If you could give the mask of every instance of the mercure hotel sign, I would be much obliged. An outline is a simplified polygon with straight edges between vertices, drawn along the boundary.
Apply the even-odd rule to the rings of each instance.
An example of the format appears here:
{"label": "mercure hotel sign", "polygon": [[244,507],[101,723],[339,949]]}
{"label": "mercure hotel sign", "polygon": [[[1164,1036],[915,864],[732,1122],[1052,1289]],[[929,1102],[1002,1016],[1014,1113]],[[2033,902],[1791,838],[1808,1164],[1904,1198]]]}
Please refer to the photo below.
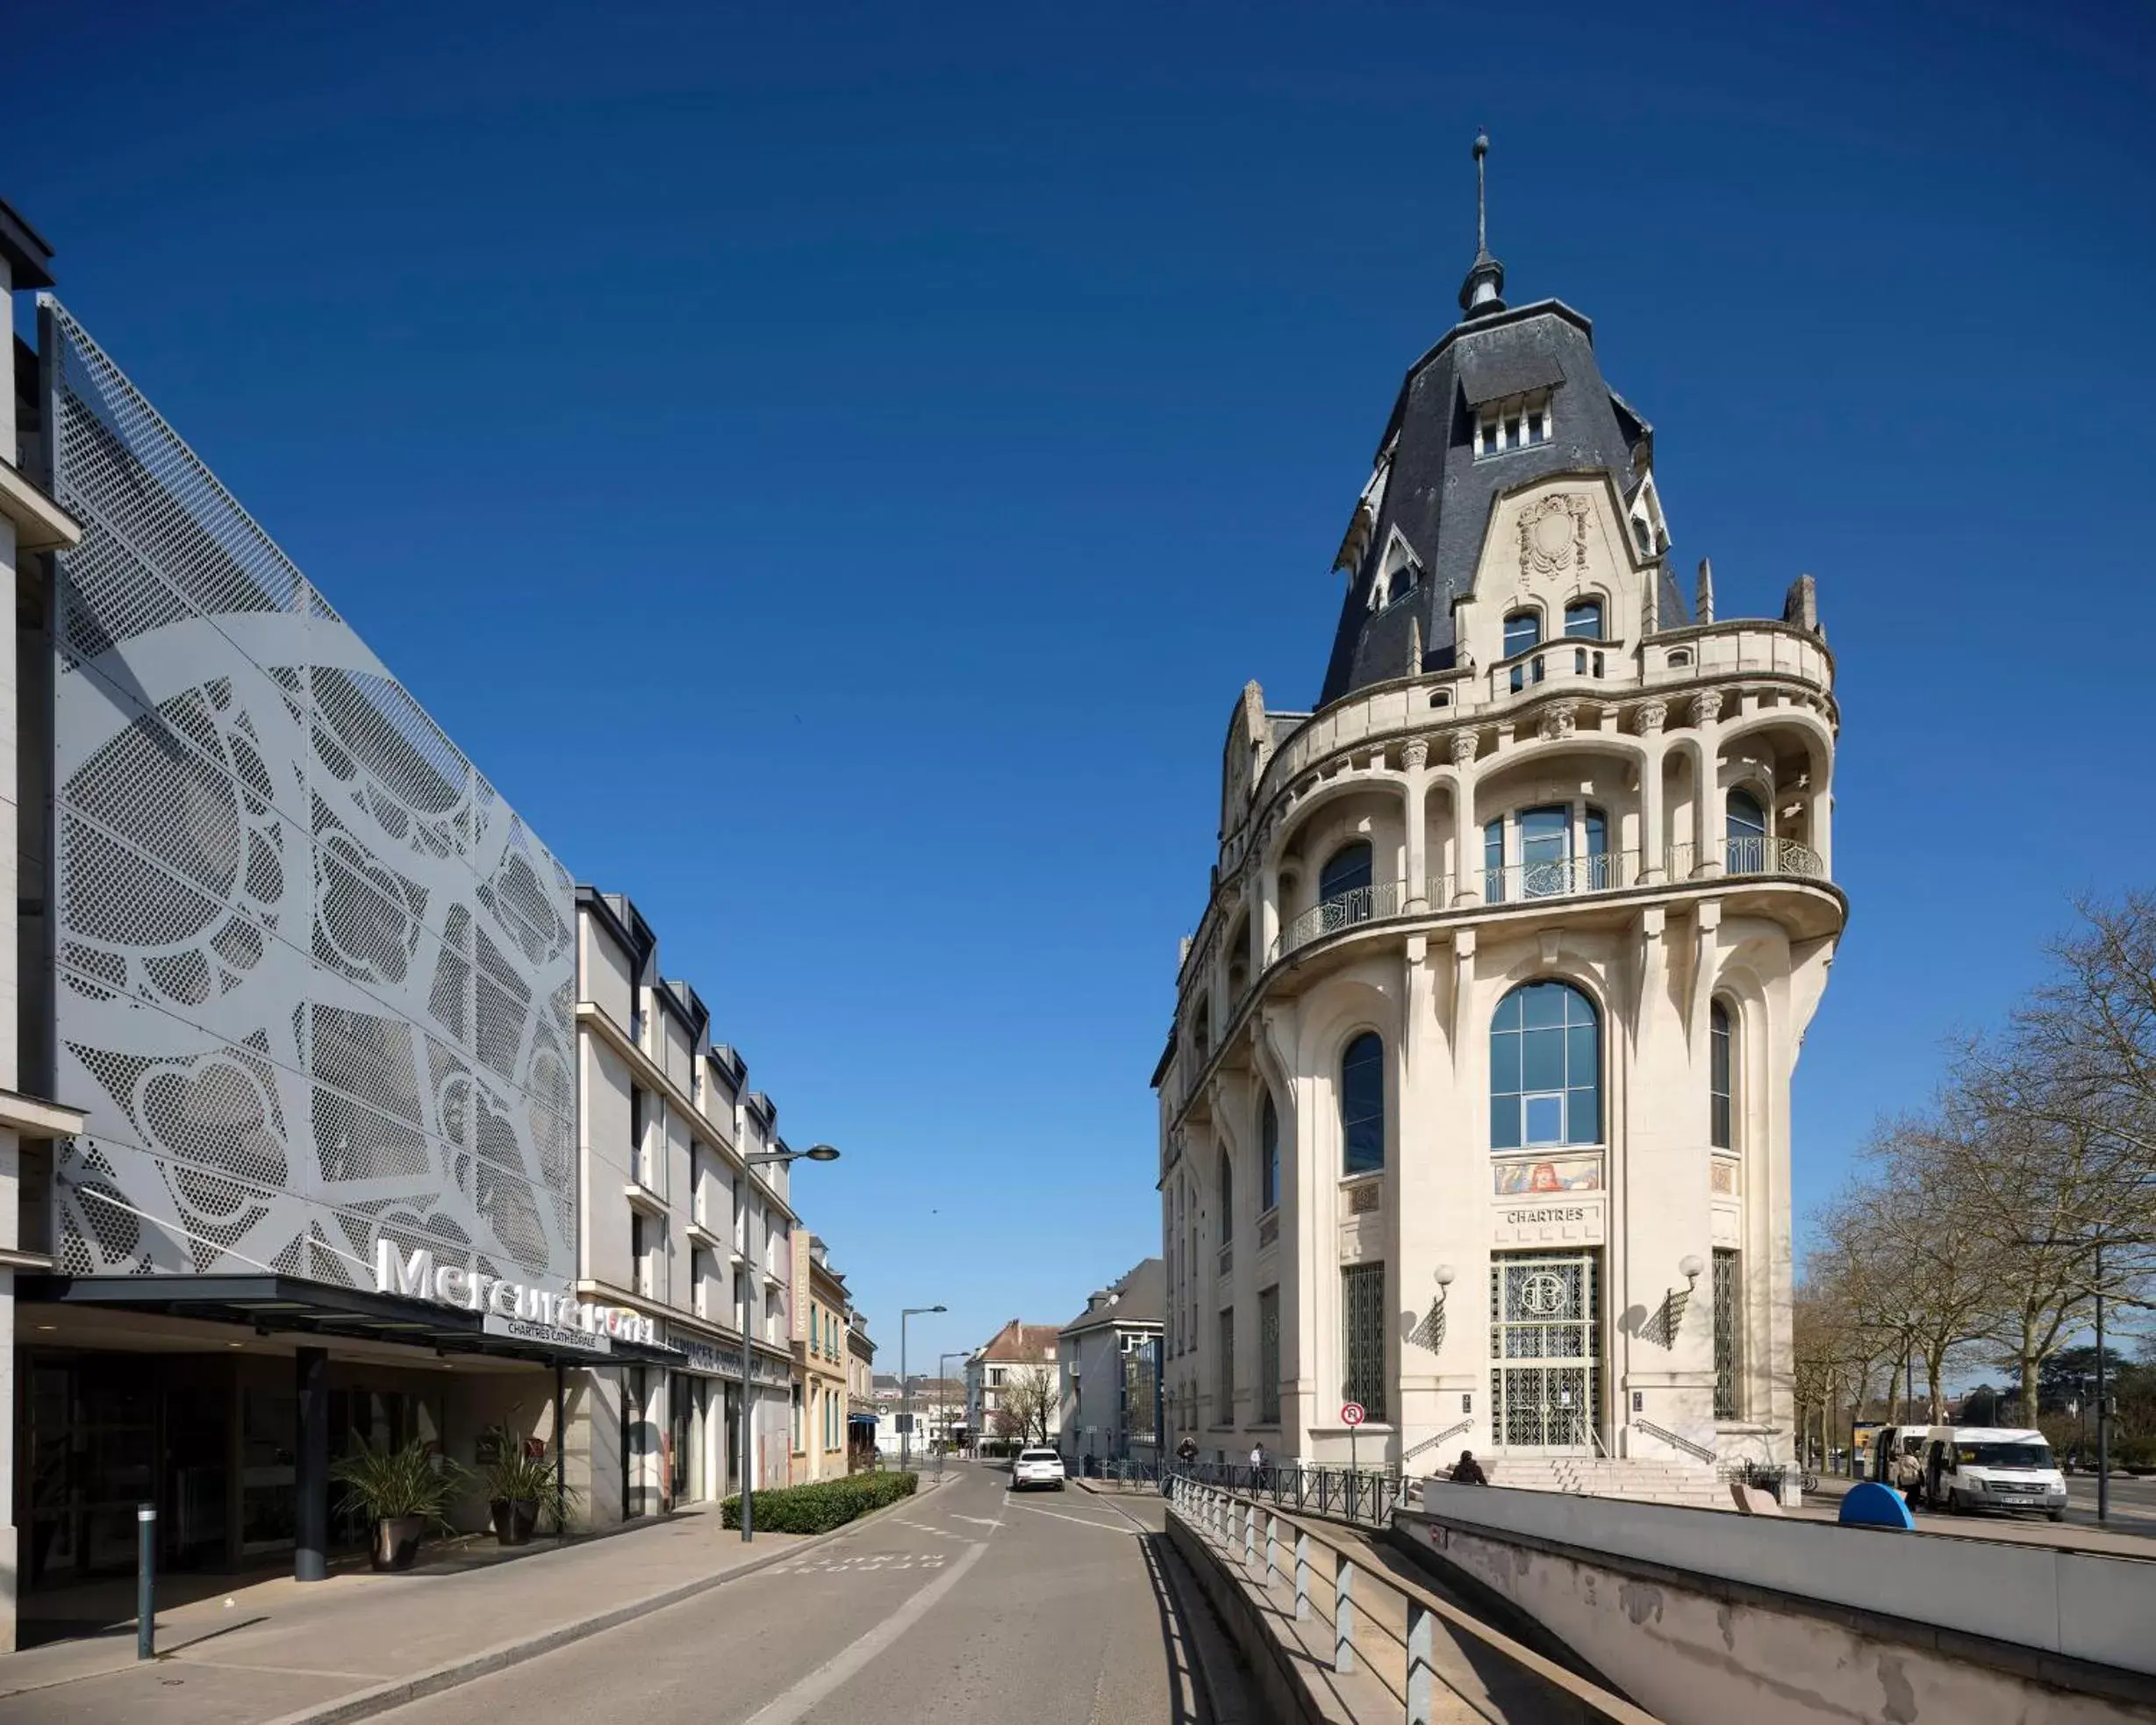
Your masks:
{"label": "mercure hotel sign", "polygon": [[655,1345],[657,1338],[655,1321],[630,1308],[584,1301],[573,1293],[553,1292],[447,1263],[437,1265],[430,1250],[421,1248],[404,1254],[391,1239],[378,1239],[374,1275],[377,1292],[419,1299],[482,1314],[488,1332],[597,1352],[608,1352],[614,1339]]}

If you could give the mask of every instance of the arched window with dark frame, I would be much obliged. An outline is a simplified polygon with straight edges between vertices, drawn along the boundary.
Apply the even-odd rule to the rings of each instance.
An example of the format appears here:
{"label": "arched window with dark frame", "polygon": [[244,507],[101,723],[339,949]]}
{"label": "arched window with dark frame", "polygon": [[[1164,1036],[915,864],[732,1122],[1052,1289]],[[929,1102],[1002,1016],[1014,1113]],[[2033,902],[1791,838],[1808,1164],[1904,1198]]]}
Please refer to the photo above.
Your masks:
{"label": "arched window with dark frame", "polygon": [[1764,872],[1768,866],[1768,827],[1766,812],[1758,798],[1748,790],[1733,789],[1726,793],[1726,872],[1732,874]]}
{"label": "arched window with dark frame", "polygon": [[1220,1243],[1224,1246],[1231,1242],[1234,1234],[1235,1214],[1232,1166],[1227,1151],[1223,1148],[1218,1155],[1218,1199],[1220,1213]]}
{"label": "arched window with dark frame", "polygon": [[1501,1000],[1491,1022],[1491,1148],[1497,1149],[1599,1144],[1602,1140],[1602,1085],[1599,1013],[1587,995],[1569,983],[1547,978],[1516,986]]}
{"label": "arched window with dark frame", "polygon": [[1710,1008],[1710,1143],[1713,1148],[1724,1149],[1734,1149],[1732,1068],[1733,1059],[1732,1014],[1723,1001],[1715,998]]}
{"label": "arched window with dark frame", "polygon": [[1277,1108],[1269,1090],[1262,1102],[1260,1120],[1260,1148],[1261,1214],[1277,1207],[1279,1197],[1279,1124]]}
{"label": "arched window with dark frame", "polygon": [[1601,640],[1603,634],[1603,607],[1600,598],[1585,598],[1572,602],[1565,606],[1564,615],[1564,633],[1566,637]]}
{"label": "arched window with dark frame", "polygon": [[1357,840],[1341,846],[1331,854],[1321,870],[1318,896],[1320,902],[1329,902],[1371,887],[1372,877],[1372,850],[1368,841]]}
{"label": "arched window with dark frame", "polygon": [[1373,1032],[1365,1032],[1354,1038],[1343,1053],[1340,1070],[1340,1109],[1343,1146],[1343,1175],[1348,1177],[1381,1171],[1385,1162],[1385,1055],[1382,1039]]}
{"label": "arched window with dark frame", "polygon": [[[1542,641],[1542,617],[1538,611],[1529,609],[1510,613],[1504,620],[1503,656],[1508,661],[1534,648]],[[1510,689],[1515,691],[1522,691],[1528,681],[1541,682],[1542,666],[1537,659],[1532,662],[1531,679],[1528,664],[1515,665],[1510,673]]]}

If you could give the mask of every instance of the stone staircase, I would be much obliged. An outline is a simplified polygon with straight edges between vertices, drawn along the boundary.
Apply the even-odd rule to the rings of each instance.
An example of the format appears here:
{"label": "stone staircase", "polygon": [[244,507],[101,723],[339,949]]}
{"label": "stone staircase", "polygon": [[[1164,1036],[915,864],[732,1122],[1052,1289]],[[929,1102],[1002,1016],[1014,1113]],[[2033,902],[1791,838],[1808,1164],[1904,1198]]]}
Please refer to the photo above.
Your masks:
{"label": "stone staircase", "polygon": [[1671,1459],[1500,1454],[1482,1459],[1493,1486],[1620,1499],[1694,1507],[1732,1510],[1734,1507],[1728,1487],[1713,1468],[1702,1464]]}

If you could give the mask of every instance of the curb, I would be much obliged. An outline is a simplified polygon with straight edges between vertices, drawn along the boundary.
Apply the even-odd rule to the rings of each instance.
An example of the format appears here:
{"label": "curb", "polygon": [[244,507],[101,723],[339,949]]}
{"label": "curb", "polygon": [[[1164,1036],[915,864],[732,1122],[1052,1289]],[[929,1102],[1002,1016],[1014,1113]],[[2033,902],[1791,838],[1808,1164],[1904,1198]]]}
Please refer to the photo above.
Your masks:
{"label": "curb", "polygon": [[937,1486],[925,1478],[913,1494],[877,1508],[840,1528],[808,1537],[719,1572],[699,1578],[586,1618],[562,1624],[533,1636],[499,1643],[477,1652],[320,1705],[278,1716],[264,1725],[346,1725],[476,1680],[685,1600],[765,1569],[813,1546],[839,1540],[871,1523],[876,1517],[920,1500]]}

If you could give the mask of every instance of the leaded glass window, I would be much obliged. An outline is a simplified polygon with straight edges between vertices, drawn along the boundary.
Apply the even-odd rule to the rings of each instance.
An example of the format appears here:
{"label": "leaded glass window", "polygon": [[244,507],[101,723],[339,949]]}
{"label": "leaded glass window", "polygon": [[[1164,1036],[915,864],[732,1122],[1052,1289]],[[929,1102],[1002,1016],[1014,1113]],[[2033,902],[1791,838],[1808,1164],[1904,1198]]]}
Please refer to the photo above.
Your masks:
{"label": "leaded glass window", "polygon": [[1356,1037],[1343,1052],[1341,1067],[1340,1099],[1344,1177],[1381,1170],[1385,1159],[1385,1087],[1383,1041],[1376,1034],[1366,1032]]}
{"label": "leaded glass window", "polygon": [[1568,984],[1548,979],[1516,987],[1501,999],[1491,1023],[1491,1147],[1497,1149],[1601,1142],[1601,1053],[1598,1014],[1586,995]]}
{"label": "leaded glass window", "polygon": [[1361,1404],[1369,1421],[1381,1422],[1386,1419],[1385,1367],[1384,1264],[1379,1263],[1343,1266],[1344,1399]]}
{"label": "leaded glass window", "polygon": [[1715,1149],[1732,1149],[1732,1024],[1730,1013],[1724,1004],[1718,999],[1712,1004],[1710,1020],[1710,1143]]}
{"label": "leaded glass window", "polygon": [[1280,1348],[1279,1288],[1275,1287],[1259,1292],[1257,1306],[1258,1343],[1257,1421],[1263,1424],[1279,1424],[1280,1418]]}

